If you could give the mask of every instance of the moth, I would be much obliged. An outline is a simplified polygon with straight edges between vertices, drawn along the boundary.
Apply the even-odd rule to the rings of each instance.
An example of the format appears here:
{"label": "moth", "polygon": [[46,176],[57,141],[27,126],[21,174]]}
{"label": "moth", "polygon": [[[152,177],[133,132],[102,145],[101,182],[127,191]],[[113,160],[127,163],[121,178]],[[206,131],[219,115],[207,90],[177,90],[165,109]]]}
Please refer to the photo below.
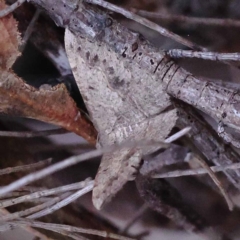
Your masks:
{"label": "moth", "polygon": [[[176,124],[177,116],[176,110],[169,108],[171,104],[170,98],[166,93],[156,77],[150,75],[144,70],[138,67],[136,63],[132,62],[130,63],[128,59],[120,59],[116,53],[105,44],[97,40],[97,37],[93,42],[89,39],[76,36],[68,30],[66,30],[65,40],[66,44],[66,49],[75,78],[89,112],[91,118],[99,134],[99,142],[101,146],[105,146],[122,142],[126,140],[138,141],[144,139],[161,141],[165,139]],[[109,153],[103,155],[95,182],[95,187],[93,191],[93,203],[98,208],[102,207],[103,202],[114,194],[129,180],[133,179],[133,175],[137,172],[142,156],[143,151],[153,151],[157,149],[147,149],[135,148],[133,149],[123,149]]]}
{"label": "moth", "polygon": [[[221,87],[213,83],[199,80],[176,64],[161,51],[153,46],[138,34],[129,30],[114,20],[105,12],[93,6],[80,2],[78,6],[76,2],[60,3],[52,9],[51,7],[54,1],[33,0],[37,4],[46,9],[58,25],[68,28],[65,38],[66,48],[72,70],[92,120],[99,134],[99,142],[101,146],[122,142],[127,139],[132,140],[150,139],[163,140],[175,125],[179,117],[170,96],[180,99],[202,110],[214,118],[239,130],[240,126],[239,110],[239,94],[233,90]],[[96,178],[93,193],[93,203],[98,209],[121,188],[124,183],[132,178],[137,171],[143,153],[154,151],[155,149],[133,148],[104,155]]]}

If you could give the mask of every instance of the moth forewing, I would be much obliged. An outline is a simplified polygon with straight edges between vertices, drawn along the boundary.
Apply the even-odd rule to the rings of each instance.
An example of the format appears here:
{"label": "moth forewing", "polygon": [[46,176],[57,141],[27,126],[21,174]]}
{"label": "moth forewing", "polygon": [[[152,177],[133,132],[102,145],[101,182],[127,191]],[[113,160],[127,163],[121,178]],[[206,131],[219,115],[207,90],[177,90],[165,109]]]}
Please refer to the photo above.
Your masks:
{"label": "moth forewing", "polygon": [[[151,147],[137,147],[133,149],[124,149],[116,151],[112,153],[104,154],[97,175],[95,179],[95,187],[93,190],[93,202],[96,208],[100,209],[105,202],[111,199],[112,196],[121,189],[126,182],[134,179],[136,174],[138,171],[142,156],[144,154],[157,150],[156,145],[155,147]],[[160,114],[153,118],[147,119],[138,124],[133,124],[126,127],[131,129],[132,132],[128,134],[125,138],[122,137],[127,130],[121,127],[117,129],[109,135],[109,139],[112,140],[112,144],[120,139],[124,140],[137,141],[144,139],[145,140],[150,140],[163,141],[168,135],[174,126],[176,122],[177,118],[177,114],[175,109]]]}
{"label": "moth forewing", "polygon": [[[99,141],[101,146],[106,146],[116,143],[120,143],[127,140],[134,141],[138,141],[144,139],[152,139],[160,141],[165,139],[175,125],[177,118],[177,114],[176,110],[162,111],[171,106],[170,97],[164,91],[160,83],[156,85],[156,80],[154,75],[149,74],[146,70],[139,68],[138,64],[122,57],[113,50],[97,39],[98,38],[89,40],[80,36],[75,35],[66,29],[65,39],[66,50],[72,70],[78,86],[82,95],[92,121],[99,134]],[[93,203],[99,209],[105,201],[112,197],[127,181],[132,179],[137,170],[141,160],[142,152],[141,148],[121,150],[116,152],[105,154],[102,159],[99,171],[95,180],[95,186],[93,192]],[[153,151],[155,148],[150,148],[146,151]]]}

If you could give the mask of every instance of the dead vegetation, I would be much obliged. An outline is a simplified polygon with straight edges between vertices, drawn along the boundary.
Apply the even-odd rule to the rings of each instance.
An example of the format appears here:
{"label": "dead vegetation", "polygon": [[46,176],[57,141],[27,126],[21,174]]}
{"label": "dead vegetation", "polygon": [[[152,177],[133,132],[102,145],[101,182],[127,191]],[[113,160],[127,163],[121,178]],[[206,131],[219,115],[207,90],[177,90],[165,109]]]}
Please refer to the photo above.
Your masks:
{"label": "dead vegetation", "polygon": [[[172,143],[138,139],[115,146],[95,150],[94,146],[98,139],[98,134],[93,125],[74,79],[64,48],[64,29],[55,25],[50,16],[58,23],[59,19],[53,17],[58,9],[57,5],[49,9],[44,9],[44,1],[33,0],[28,3],[18,2],[9,9],[2,0],[0,0],[0,8],[5,10],[0,13],[0,71],[1,75],[0,84],[0,156],[1,174],[0,203],[0,231],[5,232],[19,227],[42,239],[176,239],[238,239],[240,234],[238,228],[240,218],[239,205],[239,157],[238,150],[232,146],[238,146],[239,131],[228,127],[223,124],[218,137],[217,130],[218,120],[212,118],[176,99],[176,106],[180,107],[180,119],[169,135],[173,135],[186,127],[192,127]],[[175,62],[201,79],[209,79],[216,84],[237,93],[239,86],[239,54],[234,54],[240,51],[239,39],[240,13],[240,1],[163,0],[159,1],[110,1],[129,11],[96,0],[88,2],[106,7],[125,16],[111,12],[110,16],[135,31],[139,32],[156,46],[161,47],[166,55],[176,58]],[[115,150],[120,152],[127,147],[136,147],[156,144],[163,148],[143,157],[140,168],[137,172],[135,181],[128,182],[114,198],[100,211],[96,211],[91,202],[91,193],[101,154]],[[56,3],[75,9],[75,2],[67,0]],[[7,4],[12,5],[15,1],[8,0]]]}

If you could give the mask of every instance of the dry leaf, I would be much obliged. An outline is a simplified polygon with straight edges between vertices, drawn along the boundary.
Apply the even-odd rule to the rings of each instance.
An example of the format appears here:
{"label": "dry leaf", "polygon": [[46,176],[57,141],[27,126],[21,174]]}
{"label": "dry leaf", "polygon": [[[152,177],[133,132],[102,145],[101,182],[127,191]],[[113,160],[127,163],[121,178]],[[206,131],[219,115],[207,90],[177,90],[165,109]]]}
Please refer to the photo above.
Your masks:
{"label": "dry leaf", "polygon": [[28,85],[13,73],[9,71],[2,71],[0,79],[0,112],[15,116],[27,117],[36,119],[61,126],[70,131],[72,131],[81,136],[91,143],[95,143],[96,133],[91,123],[82,117],[75,103],[69,94],[65,86],[62,84],[52,87],[48,86],[44,88],[37,89]]}
{"label": "dry leaf", "polygon": [[[18,47],[20,43],[20,37],[17,28],[17,24],[11,13],[7,16],[0,19],[0,33],[1,31],[0,40],[0,112],[14,116],[19,116],[32,118],[50,123],[61,126],[70,131],[72,131],[86,139],[89,142],[94,144],[96,140],[96,132],[93,126],[85,117],[81,115],[74,101],[73,101],[64,85],[60,85],[53,87],[48,86],[44,88],[36,89],[30,86],[9,70],[19,55]],[[0,0],[0,9],[6,8],[6,6],[3,0]]]}
{"label": "dry leaf", "polygon": [[[94,125],[98,131],[100,144],[103,146],[119,143],[126,140],[137,141],[144,139],[164,140],[175,124],[177,119],[177,115],[176,110],[170,110],[163,113],[160,113],[172,104],[169,97],[164,91],[158,80],[141,68],[135,63],[124,58],[120,58],[117,53],[99,41],[90,41],[87,39],[76,36],[67,30],[65,36],[65,44],[71,67],[80,90]],[[101,208],[103,204],[113,196],[127,181],[132,179],[139,167],[142,155],[142,148],[136,148],[117,151],[113,153],[104,154],[98,173],[95,180],[95,186],[93,192],[93,202],[96,208]],[[143,152],[149,152],[157,148],[148,149]]]}
{"label": "dry leaf", "polygon": [[[10,14],[4,18],[0,18],[0,68],[4,69],[8,69],[12,66],[16,59],[20,54],[18,50],[18,47],[20,43],[20,36],[17,27],[17,23],[15,19],[13,18],[12,14]],[[5,8],[6,6],[4,0],[0,0],[0,10]]]}

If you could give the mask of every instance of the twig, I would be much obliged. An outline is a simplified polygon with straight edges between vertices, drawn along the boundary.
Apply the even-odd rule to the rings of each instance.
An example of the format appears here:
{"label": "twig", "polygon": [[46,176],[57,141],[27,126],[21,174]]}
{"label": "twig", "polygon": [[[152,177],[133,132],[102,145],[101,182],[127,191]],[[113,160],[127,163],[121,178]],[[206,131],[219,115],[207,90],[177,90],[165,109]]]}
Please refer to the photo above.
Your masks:
{"label": "twig", "polygon": [[0,197],[1,202],[3,200],[1,199],[11,198],[23,196],[25,193],[23,192],[16,191],[9,193],[5,195],[2,197]]}
{"label": "twig", "polygon": [[46,187],[42,187],[30,186],[25,186],[23,187],[18,189],[17,191],[21,191],[26,192],[26,191],[30,193],[33,193],[37,191],[42,191],[48,189]]}
{"label": "twig", "polygon": [[[16,227],[24,225],[25,227],[25,225],[34,227],[39,228],[56,231],[57,230],[61,231],[74,232],[86,234],[103,237],[106,238],[108,237],[109,238],[121,240],[133,240],[133,238],[130,238],[118,235],[119,234],[110,233],[103,231],[91,229],[87,229],[71,226],[61,224],[45,223],[37,221],[33,221],[28,219],[20,219],[12,222],[10,222],[1,226],[5,227],[10,225],[12,227]],[[2,229],[1,227],[0,232]]]}
{"label": "twig", "polygon": [[25,138],[38,137],[42,137],[52,135],[56,135],[69,133],[70,132],[65,129],[61,128],[57,129],[53,129],[41,131],[25,131],[21,132],[7,131],[0,131],[0,137],[12,137]]}
{"label": "twig", "polygon": [[[42,197],[44,198],[36,199],[27,200],[24,202],[27,202],[35,204],[39,204],[46,203],[48,201],[53,199],[53,197],[44,197],[46,198]],[[0,204],[4,202],[5,201],[7,200],[5,199],[1,200],[0,199]],[[14,198],[10,198],[12,199],[6,199],[13,202],[14,200]],[[2,207],[0,210],[3,209]]]}
{"label": "twig", "polygon": [[204,51],[206,51],[206,49],[176,34],[175,34],[168,30],[160,26],[159,25],[148,20],[129,11],[115,5],[107,2],[103,0],[86,0],[86,2],[98,5],[110,10],[118,13],[121,14],[127,18],[139,23],[153,30],[154,30],[162,35],[182,44],[183,45],[188,47],[192,49],[198,49]]}
{"label": "twig", "polygon": [[65,193],[64,196],[56,197],[52,199],[51,200],[31,208],[17,212],[3,216],[0,216],[0,220],[1,222],[12,221],[12,220],[20,218],[25,216],[28,215],[35,213],[43,209],[50,207],[55,204],[56,204],[65,197]]}
{"label": "twig", "polygon": [[[154,178],[170,178],[188,176],[192,176],[196,175],[207,174],[208,173],[206,169],[202,168],[197,168],[199,169],[181,170],[171,171],[166,173],[156,174],[151,177]],[[240,167],[240,163],[235,163],[231,164],[222,166],[214,166],[210,167],[213,172],[219,172],[231,169],[234,170],[239,169]]]}
{"label": "twig", "polygon": [[4,17],[11,13],[12,12],[25,2],[27,0],[17,0],[15,3],[9,6],[2,10],[0,10],[0,18]]}
{"label": "twig", "polygon": [[216,175],[207,164],[205,161],[197,156],[195,157],[196,159],[203,168],[205,168],[210,177],[219,189],[226,201],[230,211],[232,211],[234,206],[233,207],[233,203],[230,198],[228,194],[224,188],[221,182]]}
{"label": "twig", "polygon": [[171,143],[175,141],[188,133],[191,129],[191,127],[187,127],[183,129],[169,137],[170,138],[165,139],[165,141],[163,142],[167,143]]}
{"label": "twig", "polygon": [[39,191],[34,193],[30,194],[11,200],[7,200],[1,203],[0,204],[0,208],[4,208],[17,204],[27,201],[44,197],[55,194],[63,193],[68,191],[77,190],[85,187],[88,183],[92,183],[93,181],[88,180],[90,179],[85,179],[87,180],[76,183],[71,184],[64,186],[59,187],[51,189]]}
{"label": "twig", "polygon": [[165,51],[166,55],[167,55],[173,58],[198,58],[206,60],[216,61],[220,61],[224,62],[229,61],[235,61],[239,62],[240,60],[240,53],[226,53],[208,52],[203,52],[187,50],[175,49],[171,49],[173,50]]}
{"label": "twig", "polygon": [[39,16],[41,12],[41,10],[39,9],[37,9],[28,26],[26,30],[22,39],[22,43],[20,47],[19,46],[19,51],[22,52],[24,51],[26,44],[32,33],[34,29],[34,26],[39,17]]}
{"label": "twig", "polygon": [[39,212],[33,214],[27,217],[33,219],[39,218],[52,213],[57,210],[69,204],[77,199],[83,195],[89,192],[93,189],[94,183],[92,182],[90,182],[86,187],[80,190],[66,198],[56,204],[51,207],[49,207]]}
{"label": "twig", "polygon": [[[95,150],[85,153],[82,154],[78,156],[74,156],[66,159],[61,162],[52,165],[44,169],[28,175],[12,183],[7,186],[0,188],[0,196],[15,190],[24,186],[34,181],[38,180],[51,174],[71,166],[86,160],[97,157],[101,156],[104,152],[110,152],[123,148],[127,148],[139,146],[155,146],[153,145],[164,147],[168,146],[167,141],[169,144],[169,139],[166,139],[167,142],[153,141],[143,141],[143,140],[136,142],[127,141],[122,143],[118,145],[114,145],[106,147],[101,149]],[[169,137],[173,139],[172,141],[176,140],[176,137],[173,136],[177,135],[178,137],[179,138],[191,130],[188,127]]]}
{"label": "twig", "polygon": [[0,176],[3,175],[9,174],[11,173],[23,171],[27,171],[34,170],[34,169],[43,167],[50,164],[52,161],[52,159],[50,158],[42,161],[40,161],[36,163],[26,165],[14,167],[4,168],[6,169],[0,169]]}
{"label": "twig", "polygon": [[9,192],[13,191],[30,183],[34,181],[38,180],[51,174],[66,168],[73,165],[92,158],[101,156],[104,150],[100,149],[98,150],[94,150],[87,153],[82,154],[78,156],[70,157],[63,161],[50,166],[44,169],[28,175],[12,183],[7,186],[0,188],[0,195],[3,195]]}
{"label": "twig", "polygon": [[231,19],[210,18],[206,18],[192,17],[182,15],[164,14],[142,10],[138,10],[133,8],[131,8],[131,11],[142,16],[142,17],[158,19],[164,20],[172,22],[179,23],[195,24],[211,26],[228,27],[240,27],[240,22],[239,20]]}
{"label": "twig", "polygon": [[55,197],[42,197],[38,199],[25,200],[27,201],[25,202],[30,202],[35,204],[44,203],[49,201],[53,199]]}

